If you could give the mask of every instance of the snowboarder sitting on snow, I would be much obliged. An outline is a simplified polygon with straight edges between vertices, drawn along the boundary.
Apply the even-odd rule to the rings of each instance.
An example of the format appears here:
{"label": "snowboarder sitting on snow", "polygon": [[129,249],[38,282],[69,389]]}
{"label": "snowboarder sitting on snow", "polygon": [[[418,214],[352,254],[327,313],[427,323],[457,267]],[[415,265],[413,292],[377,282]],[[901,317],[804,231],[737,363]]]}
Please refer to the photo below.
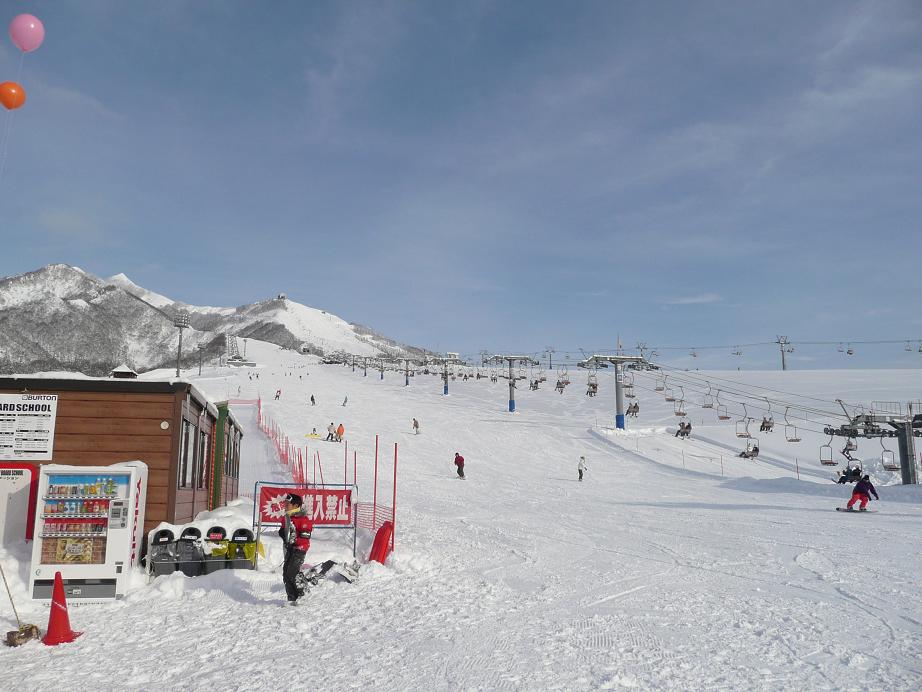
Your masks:
{"label": "snowboarder sitting on snow", "polygon": [[869,494],[874,496],[875,499],[879,501],[879,497],[872,483],[871,483],[868,475],[864,475],[857,483],[855,487],[851,498],[846,507],[850,510],[855,503],[860,501],[860,511],[866,511],[866,507],[870,499]]}
{"label": "snowboarder sitting on snow", "polygon": [[580,456],[578,464],[578,480],[582,482],[584,471],[589,470],[584,456]]}
{"label": "snowboarder sitting on snow", "polygon": [[335,441],[336,428],[332,421],[327,428],[328,434],[324,441]]}
{"label": "snowboarder sitting on snow", "polygon": [[454,459],[454,463],[457,468],[457,473],[460,478],[463,479],[465,478],[464,471],[464,458],[456,451]]}
{"label": "snowboarder sitting on snow", "polygon": [[300,573],[306,553],[309,549],[313,523],[302,508],[303,501],[301,496],[291,493],[285,496],[285,515],[278,534],[282,539],[285,551],[285,557],[283,565],[283,580],[288,601],[292,604],[299,598],[304,595],[304,591],[296,585],[296,578]]}

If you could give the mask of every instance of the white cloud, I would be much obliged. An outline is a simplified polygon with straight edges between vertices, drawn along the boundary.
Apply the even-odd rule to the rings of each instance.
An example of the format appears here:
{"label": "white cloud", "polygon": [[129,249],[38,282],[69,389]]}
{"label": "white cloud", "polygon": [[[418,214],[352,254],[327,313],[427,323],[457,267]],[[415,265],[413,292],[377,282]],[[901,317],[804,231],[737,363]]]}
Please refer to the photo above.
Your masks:
{"label": "white cloud", "polygon": [[702,294],[674,298],[662,301],[663,305],[686,305],[707,304],[720,302],[724,299],[720,295],[713,293],[706,293]]}
{"label": "white cloud", "polygon": [[106,234],[100,224],[95,220],[78,211],[63,209],[47,209],[39,212],[36,219],[36,224],[47,231],[58,236],[83,242],[101,242]]}

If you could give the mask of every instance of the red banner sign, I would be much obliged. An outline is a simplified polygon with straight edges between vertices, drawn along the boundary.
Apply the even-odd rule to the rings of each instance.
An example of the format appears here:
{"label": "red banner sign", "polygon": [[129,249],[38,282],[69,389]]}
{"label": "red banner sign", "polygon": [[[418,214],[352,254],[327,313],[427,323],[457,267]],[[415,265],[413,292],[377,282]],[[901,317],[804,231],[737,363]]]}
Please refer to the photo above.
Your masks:
{"label": "red banner sign", "polygon": [[295,493],[303,497],[303,509],[316,525],[329,525],[352,526],[352,489],[297,488],[280,486],[260,486],[259,488],[258,507],[262,524],[281,524],[284,513],[285,496],[289,493]]}

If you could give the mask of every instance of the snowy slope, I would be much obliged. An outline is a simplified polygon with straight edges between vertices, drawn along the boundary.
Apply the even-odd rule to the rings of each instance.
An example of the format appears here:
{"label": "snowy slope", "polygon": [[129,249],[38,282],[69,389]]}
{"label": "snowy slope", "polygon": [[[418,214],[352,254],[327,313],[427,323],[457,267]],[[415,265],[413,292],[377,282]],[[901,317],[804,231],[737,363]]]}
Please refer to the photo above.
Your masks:
{"label": "snowy slope", "polygon": [[[845,501],[849,489],[828,482],[829,470],[818,466],[816,441],[790,444],[763,436],[764,454],[777,462],[724,458],[724,477],[717,461],[691,460],[691,448],[709,457],[716,449],[740,447],[728,423],[709,422],[704,411],[692,413],[697,439],[681,444],[668,431],[675,418],[660,396],[638,388],[641,414],[628,435],[609,431],[614,399],[607,376],[600,376],[600,395],[589,400],[577,379],[561,396],[546,384],[539,391],[517,390],[518,413],[506,413],[507,383],[453,380],[445,398],[438,377],[417,374],[405,388],[402,375],[353,372],[253,341],[248,349],[262,366],[245,372],[209,370],[194,382],[216,399],[262,396],[265,409],[295,438],[320,451],[327,481],[341,481],[345,446],[303,439],[310,428],[344,422],[351,456],[356,451],[361,498],[370,500],[375,434],[380,434],[380,495],[389,498],[393,443],[399,448],[397,550],[386,567],[366,566],[356,585],[326,583],[310,593],[303,608],[286,608],[278,574],[236,572],[195,579],[174,575],[136,588],[125,602],[70,610],[73,625],[87,634],[58,651],[37,645],[0,652],[8,685],[38,690],[75,675],[101,689],[234,687],[263,690],[295,685],[333,689],[437,690],[478,689],[574,690],[611,688],[773,690],[808,689],[918,689],[922,684],[922,598],[919,488],[883,487],[874,515],[844,515],[831,510]],[[789,374],[785,389],[823,398],[849,390],[851,398],[919,398],[916,372],[851,372],[845,381],[840,373]],[[248,428],[244,451],[246,481],[284,476],[245,407],[234,411]],[[308,560],[317,561],[349,551],[340,534],[319,531]],[[456,479],[450,460],[457,449],[467,458],[467,481]],[[20,602],[26,618],[44,624],[48,610]],[[21,599],[28,565],[20,562],[11,581]],[[586,481],[576,482],[576,461],[581,453],[590,460]],[[267,569],[278,564],[277,540],[269,536]],[[744,374],[768,387],[776,373]],[[410,433],[413,416],[421,420],[421,435]],[[13,620],[0,609],[8,630]]]}

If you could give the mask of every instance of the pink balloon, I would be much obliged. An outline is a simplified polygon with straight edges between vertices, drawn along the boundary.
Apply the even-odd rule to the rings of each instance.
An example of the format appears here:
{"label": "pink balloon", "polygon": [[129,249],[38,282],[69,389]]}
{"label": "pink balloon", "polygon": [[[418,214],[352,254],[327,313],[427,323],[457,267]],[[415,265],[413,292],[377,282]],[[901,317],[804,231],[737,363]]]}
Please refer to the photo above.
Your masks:
{"label": "pink balloon", "polygon": [[9,28],[9,34],[14,44],[22,51],[26,53],[36,50],[43,42],[45,35],[45,30],[41,21],[33,15],[27,14],[20,14],[13,19]]}

